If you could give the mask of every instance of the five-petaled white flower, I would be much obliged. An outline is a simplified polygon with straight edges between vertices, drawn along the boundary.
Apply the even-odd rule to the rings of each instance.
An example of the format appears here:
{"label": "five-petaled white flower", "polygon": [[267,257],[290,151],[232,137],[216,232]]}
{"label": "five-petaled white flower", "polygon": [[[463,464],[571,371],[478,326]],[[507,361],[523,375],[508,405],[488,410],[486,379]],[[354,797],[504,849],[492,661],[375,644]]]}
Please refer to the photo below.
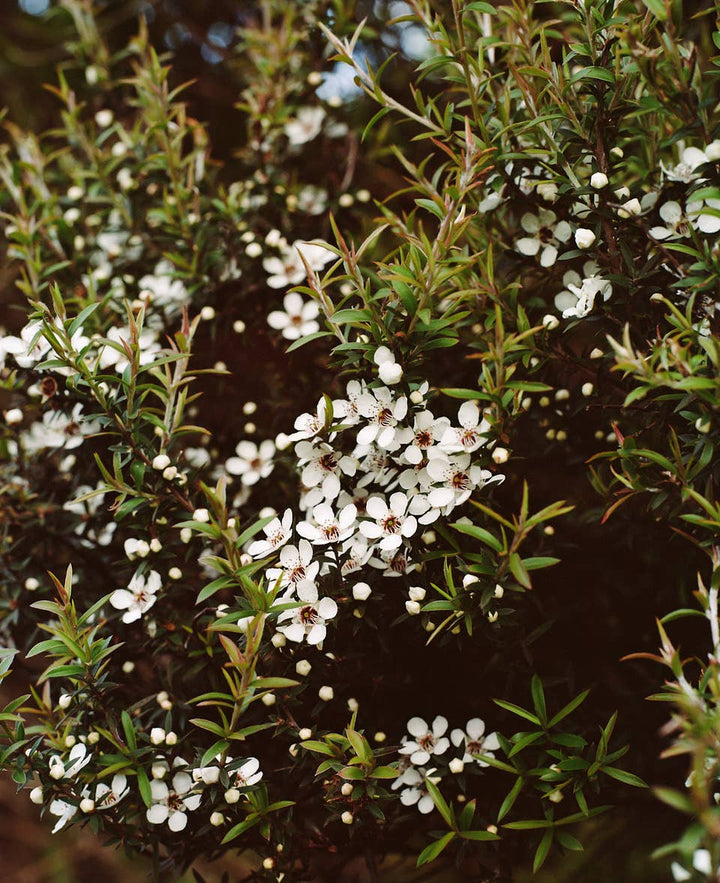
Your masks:
{"label": "five-petaled white flower", "polygon": [[231,787],[240,788],[246,788],[251,787],[262,779],[263,774],[260,768],[259,760],[255,757],[250,757],[236,769],[228,771]]}
{"label": "five-petaled white flower", "polygon": [[271,440],[264,440],[258,445],[250,441],[242,440],[236,447],[236,456],[229,458],[225,464],[226,471],[232,475],[239,476],[242,484],[246,486],[251,486],[255,484],[261,479],[270,475],[274,468],[275,443]]}
{"label": "five-petaled white flower", "polygon": [[248,553],[253,557],[260,558],[267,556],[285,544],[290,539],[293,517],[291,509],[286,509],[281,519],[277,517],[272,520],[263,528],[266,538],[265,540],[257,540],[252,543],[248,549]]}
{"label": "five-petaled white flower", "polygon": [[267,318],[268,323],[273,329],[282,331],[282,336],[289,340],[294,340],[318,331],[320,326],[316,320],[319,313],[319,307],[316,301],[306,301],[296,292],[290,292],[283,297],[283,311],[272,311]]}
{"label": "five-petaled white flower", "polygon": [[179,771],[172,777],[171,788],[166,782],[158,780],[152,780],[150,784],[152,804],[146,813],[147,820],[152,824],[162,824],[166,822],[171,831],[178,832],[184,830],[187,824],[187,812],[196,810],[199,806],[201,801],[201,795],[193,792],[193,779],[187,772]]}
{"label": "five-petaled white flower", "polygon": [[450,738],[454,746],[463,748],[464,753],[462,759],[465,764],[474,760],[479,766],[484,767],[489,765],[476,756],[482,754],[494,757],[493,752],[499,749],[500,745],[496,732],[485,735],[485,722],[479,718],[472,718],[467,723],[465,730],[457,728],[452,730]]}
{"label": "five-petaled white flower", "polygon": [[336,515],[331,505],[327,503],[322,503],[312,508],[312,521],[301,521],[297,526],[298,533],[315,545],[323,545],[336,542],[341,542],[349,538],[355,529],[357,510],[355,504],[349,504],[342,508]]}
{"label": "five-petaled white flower", "polygon": [[558,216],[550,209],[540,209],[537,215],[526,213],[521,218],[521,226],[528,235],[517,240],[515,244],[517,251],[526,256],[535,256],[540,254],[540,264],[544,267],[550,267],[555,263],[558,255],[558,245],[567,243],[572,235],[572,229],[569,223],[565,221],[556,222]]}
{"label": "five-petaled white flower", "polygon": [[162,585],[161,575],[152,569],[146,576],[136,571],[126,589],[120,589],[113,592],[110,598],[111,605],[119,610],[124,610],[122,621],[127,624],[131,623],[137,620],[155,604],[156,596]]}
{"label": "five-petaled white flower", "polygon": [[445,430],[439,445],[447,452],[473,452],[486,443],[487,439],[485,434],[490,428],[490,424],[482,415],[476,403],[471,401],[466,401],[460,407],[458,412],[459,428],[451,427]]}
{"label": "five-petaled white flower", "polygon": [[320,133],[325,115],[324,107],[319,106],[306,106],[298,109],[296,116],[292,118],[285,124],[284,131],[291,145],[298,146],[313,140]]}
{"label": "five-petaled white flower", "polygon": [[373,520],[363,520],[360,525],[360,531],[364,536],[373,541],[378,541],[379,548],[387,551],[396,549],[402,545],[403,538],[411,537],[417,530],[417,522],[415,517],[407,514],[408,506],[408,496],[402,492],[394,492],[389,499],[389,503],[379,496],[370,497],[367,501],[366,506],[367,515]]}
{"label": "five-petaled white flower", "polygon": [[403,743],[398,752],[403,755],[409,755],[411,763],[415,766],[423,766],[430,760],[431,756],[444,754],[450,746],[450,742],[445,735],[448,727],[448,720],[443,716],[436,716],[430,728],[424,719],[417,717],[412,717],[407,724],[408,731],[413,738],[403,737]]}
{"label": "five-petaled white flower", "polygon": [[337,615],[337,604],[333,599],[325,597],[318,601],[318,594],[316,586],[311,582],[307,581],[298,585],[297,594],[304,605],[298,608],[283,611],[278,618],[278,630],[283,633],[288,640],[299,643],[304,637],[310,645],[316,645],[324,640],[327,632],[326,622]]}

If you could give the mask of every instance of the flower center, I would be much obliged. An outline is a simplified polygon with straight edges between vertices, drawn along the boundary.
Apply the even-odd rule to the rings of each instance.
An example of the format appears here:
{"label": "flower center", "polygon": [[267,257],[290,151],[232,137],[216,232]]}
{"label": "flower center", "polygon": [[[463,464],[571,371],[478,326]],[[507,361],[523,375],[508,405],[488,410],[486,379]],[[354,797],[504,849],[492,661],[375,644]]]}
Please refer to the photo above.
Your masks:
{"label": "flower center", "polygon": [[299,615],[300,620],[303,625],[314,625],[318,620],[318,616],[314,607],[310,605],[307,605],[299,610]]}
{"label": "flower center", "polygon": [[319,460],[319,464],[324,471],[330,472],[334,471],[337,466],[337,460],[333,452],[329,452],[321,456]]}
{"label": "flower center", "polygon": [[391,514],[385,518],[382,524],[384,531],[389,534],[397,533],[401,525],[401,520],[396,516]]}

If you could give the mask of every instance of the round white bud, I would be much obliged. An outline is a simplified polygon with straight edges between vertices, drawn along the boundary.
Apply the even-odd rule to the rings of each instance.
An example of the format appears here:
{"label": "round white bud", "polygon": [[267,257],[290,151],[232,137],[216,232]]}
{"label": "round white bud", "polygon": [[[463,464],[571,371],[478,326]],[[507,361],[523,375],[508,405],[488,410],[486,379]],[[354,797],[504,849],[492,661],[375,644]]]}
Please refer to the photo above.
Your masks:
{"label": "round white bud", "polygon": [[312,738],[312,729],[305,727],[300,729],[298,733],[298,737],[304,741],[308,740]]}
{"label": "round white bud", "polygon": [[201,320],[206,321],[210,321],[214,319],[216,315],[215,309],[210,305],[206,305],[201,308],[200,313]]}
{"label": "round white bud", "polygon": [[409,600],[405,602],[405,607],[408,614],[412,616],[420,614],[421,610],[421,605],[417,601]]}
{"label": "round white bud", "polygon": [[582,385],[581,390],[582,395],[586,397],[592,395],[594,390],[594,386],[592,382],[587,382]]}
{"label": "round white bud", "polygon": [[596,235],[592,230],[585,228],[578,228],[575,232],[574,239],[578,248],[583,249],[589,249],[596,242]]}
{"label": "round white bud", "polygon": [[409,588],[408,593],[411,601],[418,602],[424,600],[426,594],[426,590],[422,587],[418,586],[414,586]]}
{"label": "round white bud", "polygon": [[61,779],[64,775],[65,771],[64,764],[59,759],[54,763],[52,763],[49,769],[49,774],[52,779],[57,780]]}
{"label": "round white bud", "polygon": [[295,670],[298,675],[302,676],[306,676],[311,672],[312,666],[310,662],[305,659],[301,659],[296,663]]}
{"label": "round white bud", "polygon": [[233,331],[238,334],[243,333],[246,329],[246,323],[242,320],[235,320],[233,323]]}
{"label": "round white bud", "polygon": [[153,727],[150,732],[150,740],[153,745],[159,745],[163,743],[166,738],[166,734],[163,728],[157,727]]}
{"label": "round white bud", "polygon": [[463,772],[464,768],[464,763],[462,759],[458,758],[454,758],[450,761],[449,766],[450,772],[454,774],[459,774]]}
{"label": "round white bud", "polygon": [[29,796],[30,800],[34,804],[39,805],[43,803],[44,795],[43,788],[39,786],[33,788],[30,792]]}
{"label": "round white bud", "polygon": [[25,580],[24,587],[29,591],[34,591],[38,589],[41,583],[34,577],[30,577]]}
{"label": "round white bud", "polygon": [[346,825],[350,825],[353,824],[354,816],[352,812],[348,811],[344,811],[341,816],[342,823]]}
{"label": "round white bud", "polygon": [[176,566],[174,566],[169,569],[168,573],[168,577],[173,580],[178,580],[182,578],[182,573],[181,569]]}
{"label": "round white bud", "polygon": [[501,465],[507,462],[509,458],[509,454],[508,450],[503,447],[497,447],[493,449],[493,450],[491,455],[492,459],[497,465]]}
{"label": "round white bud", "polygon": [[207,508],[198,508],[193,513],[193,520],[202,523],[208,523],[210,520],[210,514]]}
{"label": "round white bud", "polygon": [[114,117],[112,110],[108,109],[99,110],[95,115],[95,121],[98,126],[102,128],[106,128],[112,124]]}
{"label": "round white bud", "polygon": [[260,256],[263,252],[263,248],[259,243],[255,242],[251,242],[246,246],[245,251],[246,255],[251,258],[256,258]]}
{"label": "round white bud", "polygon": [[602,172],[595,172],[590,179],[590,184],[593,189],[599,190],[604,188],[609,184],[609,180],[606,174]]}
{"label": "round white bud", "polygon": [[350,796],[353,791],[353,785],[349,782],[344,782],[341,788],[341,794],[344,796]]}
{"label": "round white bud", "polygon": [[328,685],[324,685],[319,689],[318,694],[319,697],[322,701],[327,702],[331,701],[334,697],[334,691],[333,687]]}
{"label": "round white bud", "polygon": [[235,788],[231,788],[225,792],[224,797],[226,803],[230,805],[236,804],[239,800],[241,795],[239,790]]}
{"label": "round white bud", "polygon": [[72,701],[72,695],[64,693],[59,696],[58,703],[59,708],[63,710],[67,709],[70,705]]}
{"label": "round white bud", "polygon": [[100,734],[96,731],[90,731],[87,736],[87,741],[90,745],[94,745],[98,743],[100,739]]}
{"label": "round white bud", "polygon": [[166,736],[165,741],[168,746],[173,746],[177,744],[178,739],[177,735],[174,731],[170,731]]}
{"label": "round white bud", "polygon": [[162,453],[153,458],[152,465],[154,470],[162,471],[171,465],[171,460],[166,454]]}
{"label": "round white bud", "polygon": [[93,812],[95,808],[95,802],[90,798],[86,798],[88,797],[82,799],[79,805],[80,811],[86,814]]}
{"label": "round white bud", "polygon": [[387,361],[382,363],[378,369],[379,378],[387,385],[395,385],[401,381],[403,374],[403,368],[396,362]]}
{"label": "round white bud", "polygon": [[557,316],[550,314],[546,314],[542,320],[542,325],[549,331],[555,330],[559,326],[560,322]]}
{"label": "round white bud", "polygon": [[281,648],[285,646],[287,642],[284,634],[278,632],[272,635],[271,640],[272,645],[277,648]]}
{"label": "round white bud", "polygon": [[358,601],[366,601],[370,596],[372,592],[371,588],[366,582],[359,582],[353,586],[352,591],[353,598]]}
{"label": "round white bud", "polygon": [[211,826],[218,827],[224,824],[225,820],[224,816],[221,812],[215,811],[210,815],[210,819],[209,819]]}

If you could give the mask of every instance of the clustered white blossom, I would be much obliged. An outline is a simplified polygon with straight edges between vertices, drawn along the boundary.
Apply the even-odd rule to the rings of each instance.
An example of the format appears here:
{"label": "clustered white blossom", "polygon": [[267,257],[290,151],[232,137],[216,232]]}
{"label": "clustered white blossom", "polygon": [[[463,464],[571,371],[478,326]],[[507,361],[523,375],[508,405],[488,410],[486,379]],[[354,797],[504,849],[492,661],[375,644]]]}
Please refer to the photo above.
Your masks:
{"label": "clustered white blossom", "polygon": [[[432,811],[434,803],[426,785],[428,781],[436,784],[441,781],[440,765],[444,763],[449,772],[456,775],[463,772],[466,764],[474,763],[481,768],[487,766],[481,755],[492,757],[500,746],[497,733],[485,734],[485,722],[479,718],[471,718],[464,729],[456,728],[447,736],[449,724],[447,718],[438,714],[429,725],[422,717],[411,717],[407,724],[408,735],[403,736],[399,750],[401,774],[392,782],[392,790],[400,790],[400,802],[406,806],[416,806],[419,812],[426,814]],[[446,762],[446,756],[453,746],[462,752]]]}
{"label": "clustered white blossom", "polygon": [[[321,644],[326,636],[328,622],[338,614],[337,602],[322,592],[331,575],[352,581],[368,566],[387,576],[399,577],[415,569],[412,543],[420,528],[450,514],[475,491],[503,479],[473,461],[473,454],[488,443],[489,424],[474,401],[461,404],[456,425],[446,417],[436,417],[426,405],[427,384],[409,396],[386,386],[371,386],[355,379],[347,383],[345,399],[319,399],[315,412],[300,414],[285,445],[294,443],[294,453],[301,482],[298,519],[290,508],[264,526],[262,536],[251,542],[246,551],[254,559],[278,556],[264,572],[268,588],[279,588],[282,603],[296,602],[296,607],[283,609],[278,618],[277,630],[287,641]],[[374,361],[380,367],[398,364],[385,346]],[[354,597],[368,598],[360,581],[357,592],[348,586]]]}

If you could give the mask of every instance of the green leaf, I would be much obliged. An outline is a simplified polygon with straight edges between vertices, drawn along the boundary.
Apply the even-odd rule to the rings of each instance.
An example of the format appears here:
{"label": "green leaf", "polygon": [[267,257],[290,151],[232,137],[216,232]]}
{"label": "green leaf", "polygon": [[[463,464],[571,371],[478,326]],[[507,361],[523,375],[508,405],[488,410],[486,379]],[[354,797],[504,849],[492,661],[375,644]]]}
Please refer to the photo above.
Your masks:
{"label": "green leaf", "polygon": [[454,818],[451,810],[438,788],[430,779],[425,779],[425,786],[436,807],[449,827],[454,827]]}
{"label": "green leaf", "polygon": [[553,829],[549,828],[544,834],[536,850],[533,863],[533,873],[536,873],[544,863],[547,857],[553,841],[554,833]]}
{"label": "green leaf", "polygon": [[638,776],[626,771],[610,766],[601,766],[600,771],[614,779],[631,786],[643,788],[648,788],[647,784]]}
{"label": "green leaf", "polygon": [[439,839],[427,846],[420,854],[417,861],[417,868],[436,859],[443,851],[453,839],[455,836],[455,832],[448,832]]}
{"label": "green leaf", "polygon": [[492,534],[488,531],[478,526],[470,524],[457,523],[450,526],[456,530],[475,539],[479,540],[491,548],[498,553],[502,551],[503,547],[502,543]]}
{"label": "green leaf", "polygon": [[557,725],[562,720],[574,711],[586,698],[589,694],[590,690],[585,690],[579,694],[573,699],[551,718],[547,725],[549,729]]}
{"label": "green leaf", "polygon": [[512,703],[498,699],[493,699],[494,703],[504,709],[516,715],[526,719],[538,726],[542,726],[540,719],[531,712],[524,709]]}

